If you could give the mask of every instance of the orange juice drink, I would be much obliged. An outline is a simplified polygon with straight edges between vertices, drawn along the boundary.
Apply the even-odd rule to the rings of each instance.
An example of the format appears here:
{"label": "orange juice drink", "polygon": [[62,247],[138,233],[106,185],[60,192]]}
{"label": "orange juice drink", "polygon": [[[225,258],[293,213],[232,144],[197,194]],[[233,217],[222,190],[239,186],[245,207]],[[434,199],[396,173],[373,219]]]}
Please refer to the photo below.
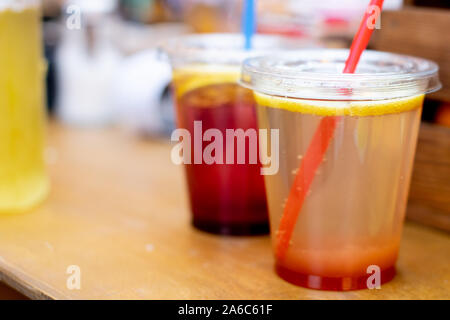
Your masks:
{"label": "orange juice drink", "polygon": [[42,54],[42,41],[40,25],[41,16],[37,1],[0,1],[0,214],[21,212],[30,208],[43,199],[49,190],[49,182],[45,171],[43,158],[45,117],[44,108],[44,85],[45,65]]}
{"label": "orange juice drink", "polygon": [[[436,64],[425,60],[377,52],[365,52],[357,74],[340,74],[348,52],[344,50],[306,51],[284,56],[251,59],[245,63],[242,80],[243,84],[253,89],[258,108],[258,123],[261,128],[279,129],[280,168],[278,174],[265,177],[273,245],[275,252],[277,273],[287,281],[309,288],[331,290],[350,290],[378,286],[392,279],[395,274],[395,265],[398,255],[424,95],[439,88]],[[282,223],[288,199],[302,188],[308,188],[301,207],[293,223],[289,241],[285,251],[279,252],[279,242],[286,230]],[[308,186],[302,183],[308,178],[308,172],[301,181],[295,181],[300,165],[307,172],[312,170],[305,157],[311,158],[311,140],[316,144],[317,150],[323,150],[324,155]],[[326,120],[333,124],[329,133],[333,137],[328,145],[321,132],[314,138],[320,122]]]}

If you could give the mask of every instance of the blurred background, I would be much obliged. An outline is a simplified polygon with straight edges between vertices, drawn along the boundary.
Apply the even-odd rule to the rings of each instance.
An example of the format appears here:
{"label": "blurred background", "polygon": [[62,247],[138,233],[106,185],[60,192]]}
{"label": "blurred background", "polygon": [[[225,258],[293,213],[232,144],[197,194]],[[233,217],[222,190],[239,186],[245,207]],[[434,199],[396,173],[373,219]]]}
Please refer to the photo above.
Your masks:
{"label": "blurred background", "polygon": [[[93,180],[101,180],[99,186],[111,189],[105,194],[113,196],[118,177],[124,180],[124,188],[128,188],[132,179],[142,176],[137,182],[145,195],[159,188],[157,177],[130,172],[130,178],[108,173],[118,172],[148,159],[159,152],[158,144],[152,145],[156,153],[145,153],[150,149],[146,143],[133,144],[134,140],[163,139],[168,141],[174,125],[174,109],[171,97],[171,69],[167,62],[158,55],[157,45],[163,40],[189,33],[240,32],[242,0],[42,0],[45,53],[48,62],[47,85],[47,108],[50,121],[49,135],[54,139],[46,150],[46,158],[49,164],[57,164],[58,150],[55,146],[68,145],[65,151],[72,150],[64,159],[68,163],[54,169],[53,190],[68,190],[68,197],[73,203],[84,202],[71,194],[70,179],[64,184],[62,172],[70,171],[68,176],[82,187],[89,186],[78,182],[90,176],[92,168],[110,167]],[[369,47],[373,49],[417,56],[434,60],[439,64],[443,89],[428,96],[425,103],[409,199],[408,218],[450,232],[450,164],[450,0],[385,0],[380,29],[375,32]],[[369,0],[257,0],[258,9],[257,29],[259,33],[284,35],[299,40],[310,40],[324,47],[337,48],[348,48]],[[151,164],[165,176],[172,177],[172,167],[162,167],[170,159],[162,157]],[[127,133],[127,141],[115,144],[118,135],[95,135],[112,127]],[[84,155],[94,159],[92,167],[76,168]],[[92,193],[93,207],[102,205],[94,203],[98,195],[92,186],[86,193]],[[130,149],[120,149],[126,144],[130,145]],[[123,154],[123,158],[117,159],[117,153]],[[0,299],[2,299],[2,286],[0,282]],[[92,152],[98,149],[105,149],[98,153]],[[75,137],[72,132],[82,133]],[[167,183],[167,188],[175,187]]]}
{"label": "blurred background", "polygon": [[[169,66],[157,56],[156,47],[162,40],[187,33],[240,32],[242,0],[43,0],[45,53],[49,63],[47,82],[49,115],[71,126],[88,127],[101,127],[115,125],[142,136],[167,136],[174,126],[170,87],[171,75]],[[450,54],[448,37],[440,31],[448,29],[450,1],[398,0],[386,0],[382,20],[382,28],[376,32],[370,48],[414,55],[435,60],[440,64],[444,90],[430,96],[424,109],[423,120],[450,127]],[[258,0],[258,13],[257,28],[259,33],[284,35],[297,39],[313,40],[326,47],[348,48],[369,0],[316,1],[312,0]]]}

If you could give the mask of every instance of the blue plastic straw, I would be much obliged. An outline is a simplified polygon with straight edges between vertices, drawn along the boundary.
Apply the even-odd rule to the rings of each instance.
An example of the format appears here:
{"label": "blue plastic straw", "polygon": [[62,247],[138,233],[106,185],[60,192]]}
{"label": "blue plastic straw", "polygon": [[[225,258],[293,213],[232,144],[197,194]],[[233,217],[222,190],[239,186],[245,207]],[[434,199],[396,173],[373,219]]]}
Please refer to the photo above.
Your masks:
{"label": "blue plastic straw", "polygon": [[249,51],[252,47],[252,40],[253,36],[255,33],[256,26],[255,19],[255,0],[244,0],[243,17],[242,25],[243,25],[242,31],[244,35],[245,39],[245,49]]}

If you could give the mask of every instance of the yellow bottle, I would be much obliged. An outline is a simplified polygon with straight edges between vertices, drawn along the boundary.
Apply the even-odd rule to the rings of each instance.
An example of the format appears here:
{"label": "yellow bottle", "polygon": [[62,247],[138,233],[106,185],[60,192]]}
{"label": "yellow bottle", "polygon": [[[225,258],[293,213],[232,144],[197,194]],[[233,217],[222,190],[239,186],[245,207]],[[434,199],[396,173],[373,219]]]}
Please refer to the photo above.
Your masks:
{"label": "yellow bottle", "polygon": [[43,156],[45,123],[44,98],[44,83],[45,65],[42,55],[42,39],[40,25],[40,9],[34,5],[21,8],[0,8],[0,214],[6,214],[22,212],[32,207],[45,198],[49,189],[49,183],[45,168]]}

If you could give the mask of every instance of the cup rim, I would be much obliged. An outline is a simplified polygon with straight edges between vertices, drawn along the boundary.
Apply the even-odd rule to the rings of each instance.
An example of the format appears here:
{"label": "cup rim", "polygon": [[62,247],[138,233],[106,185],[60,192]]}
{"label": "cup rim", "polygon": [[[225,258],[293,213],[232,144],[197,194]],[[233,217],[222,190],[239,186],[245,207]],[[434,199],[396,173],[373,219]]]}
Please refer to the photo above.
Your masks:
{"label": "cup rim", "polygon": [[257,34],[253,37],[254,48],[251,50],[245,50],[245,37],[239,33],[210,33],[208,34],[190,34],[174,37],[166,40],[159,44],[160,51],[163,52],[173,66],[198,63],[224,65],[233,65],[240,66],[246,58],[265,55],[283,50],[297,50],[303,47],[320,47],[320,43],[314,41],[304,40],[299,41],[286,36],[279,35]]}
{"label": "cup rim", "polygon": [[439,66],[432,61],[415,57],[379,51],[367,50],[363,53],[356,74],[342,74],[349,49],[304,49],[272,55],[268,55],[246,59],[243,64],[240,83],[244,86],[258,92],[270,95],[292,98],[328,100],[383,100],[407,97],[434,92],[442,87],[438,76]]}

